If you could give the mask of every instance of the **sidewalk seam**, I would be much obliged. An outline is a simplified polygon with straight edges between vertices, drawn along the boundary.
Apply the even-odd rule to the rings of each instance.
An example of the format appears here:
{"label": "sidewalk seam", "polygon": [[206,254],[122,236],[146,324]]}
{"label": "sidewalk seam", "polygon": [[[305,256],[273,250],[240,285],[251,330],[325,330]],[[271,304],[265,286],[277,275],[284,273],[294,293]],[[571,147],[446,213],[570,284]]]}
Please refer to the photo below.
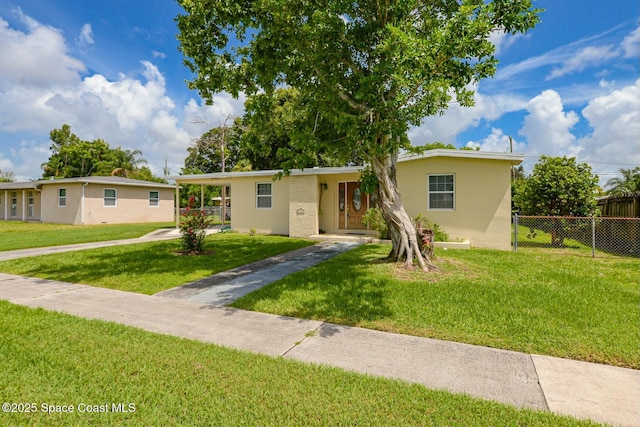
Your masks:
{"label": "sidewalk seam", "polygon": [[280,357],[283,357],[287,355],[290,351],[299,346],[308,338],[314,336],[316,336],[317,331],[325,325],[325,322],[321,322],[318,326],[310,331],[306,332],[304,336],[298,341],[297,341],[283,352],[280,355]]}
{"label": "sidewalk seam", "polygon": [[44,297],[66,293],[80,290],[83,289],[76,286],[88,286],[86,285],[73,285],[77,287],[72,287],[65,289],[55,290],[57,291],[41,294],[36,296],[32,296],[9,300],[8,301],[15,304],[19,304],[21,301],[25,301],[36,300]]}
{"label": "sidewalk seam", "polygon": [[528,358],[529,358],[533,367],[534,371],[536,375],[536,379],[540,388],[544,400],[544,404],[548,412],[552,412],[551,411],[546,395],[544,388],[540,380],[540,376],[538,372],[538,368],[531,354],[528,354]]}

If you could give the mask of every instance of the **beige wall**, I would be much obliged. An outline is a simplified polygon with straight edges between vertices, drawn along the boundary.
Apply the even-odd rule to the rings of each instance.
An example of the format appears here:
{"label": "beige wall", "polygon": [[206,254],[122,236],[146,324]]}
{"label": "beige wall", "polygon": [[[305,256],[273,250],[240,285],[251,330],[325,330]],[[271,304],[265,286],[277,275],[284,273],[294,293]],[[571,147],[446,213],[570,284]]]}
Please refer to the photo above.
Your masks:
{"label": "beige wall", "polygon": [[[261,234],[274,234],[289,235],[289,184],[288,177],[273,181],[271,175],[263,177],[240,177],[233,179],[231,184],[232,202],[231,227],[242,233],[247,233],[252,229]],[[258,183],[272,183],[272,208],[257,208],[256,194]]]}
{"label": "beige wall", "polygon": [[[53,223],[74,224],[81,224],[80,210],[81,202],[81,195],[82,183],[58,183],[42,186],[42,208],[41,217],[43,222]],[[58,189],[66,188],[66,206],[59,206],[58,195]]]}
{"label": "beige wall", "polygon": [[[42,222],[92,225],[105,223],[109,224],[126,223],[157,222],[171,222],[174,218],[174,197],[173,189],[95,184],[90,184],[84,187],[84,205],[82,199],[83,185],[79,183],[61,183],[60,185],[54,184],[43,186],[42,197]],[[104,206],[104,188],[116,189],[117,198],[115,207]],[[160,195],[159,206],[149,206],[149,191],[158,191]],[[58,188],[65,188],[67,196],[66,206],[60,207],[58,201]]]}
{"label": "beige wall", "polygon": [[[34,189],[17,189],[15,190],[0,190],[0,219],[35,221],[40,220],[40,213],[41,197],[40,192]],[[12,193],[15,193],[17,200],[17,205],[15,211],[15,215],[12,215]],[[34,203],[31,216],[30,214],[28,204],[29,194],[30,192],[33,196],[33,201]]]}
{"label": "beige wall", "polygon": [[[510,181],[510,165],[508,161],[438,157],[403,162],[398,163],[398,185],[406,211],[412,217],[421,214],[437,224],[454,240],[458,239],[469,240],[472,246],[510,250],[510,214],[511,210]],[[428,174],[453,174],[455,186],[455,210],[428,210]]]}
{"label": "beige wall", "polygon": [[292,237],[307,237],[318,233],[318,199],[319,187],[317,175],[298,175],[286,177],[289,183],[289,235]]}

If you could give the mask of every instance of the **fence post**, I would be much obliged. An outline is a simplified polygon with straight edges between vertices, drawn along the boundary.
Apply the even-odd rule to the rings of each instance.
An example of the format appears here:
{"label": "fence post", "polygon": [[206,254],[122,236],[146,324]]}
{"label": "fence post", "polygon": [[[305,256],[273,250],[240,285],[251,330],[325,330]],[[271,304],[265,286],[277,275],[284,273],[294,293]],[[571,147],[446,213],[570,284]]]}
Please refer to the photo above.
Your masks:
{"label": "fence post", "polygon": [[595,258],[595,251],[596,243],[595,238],[596,240],[596,235],[595,230],[596,232],[595,221],[595,217],[592,216],[591,218],[592,232],[592,257]]}
{"label": "fence post", "polygon": [[514,252],[517,252],[518,248],[518,214],[514,212]]}

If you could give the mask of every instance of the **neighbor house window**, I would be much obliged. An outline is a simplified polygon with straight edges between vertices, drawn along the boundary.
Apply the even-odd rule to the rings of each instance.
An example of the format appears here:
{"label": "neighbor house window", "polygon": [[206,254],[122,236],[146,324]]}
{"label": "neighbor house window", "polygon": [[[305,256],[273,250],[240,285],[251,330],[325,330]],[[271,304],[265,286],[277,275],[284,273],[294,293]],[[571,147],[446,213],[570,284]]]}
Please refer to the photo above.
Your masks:
{"label": "neighbor house window", "polygon": [[257,189],[256,193],[257,195],[256,200],[256,204],[257,208],[272,208],[272,183],[257,183]]}
{"label": "neighbor house window", "polygon": [[31,218],[34,217],[34,195],[32,191],[27,192],[27,201],[28,209],[27,216]]}
{"label": "neighbor house window", "polygon": [[441,175],[428,175],[428,205],[429,209],[434,209],[453,210],[455,207],[454,203],[455,199],[454,188],[454,174],[443,174]]}
{"label": "neighbor house window", "polygon": [[16,217],[17,215],[17,192],[12,192],[11,195],[11,215],[12,217]]}
{"label": "neighbor house window", "polygon": [[111,207],[116,206],[117,196],[117,194],[116,189],[104,189],[104,206],[109,207]]}
{"label": "neighbor house window", "polygon": [[160,206],[159,205],[159,192],[157,191],[150,191],[149,194],[149,206],[154,207]]}
{"label": "neighbor house window", "polygon": [[60,207],[64,207],[66,206],[66,202],[67,196],[66,189],[62,188],[59,188],[58,191],[58,206]]}

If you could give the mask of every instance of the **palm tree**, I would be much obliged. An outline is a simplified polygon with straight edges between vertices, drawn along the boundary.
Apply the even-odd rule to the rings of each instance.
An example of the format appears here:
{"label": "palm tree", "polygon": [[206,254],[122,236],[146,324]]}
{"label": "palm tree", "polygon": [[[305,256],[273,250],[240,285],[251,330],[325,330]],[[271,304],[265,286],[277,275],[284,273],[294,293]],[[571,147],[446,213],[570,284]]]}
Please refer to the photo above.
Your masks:
{"label": "palm tree", "polygon": [[616,177],[609,179],[605,185],[606,189],[608,186],[607,194],[615,195],[616,194],[632,193],[640,191],[640,167],[636,167],[633,169],[619,169],[620,177]]}
{"label": "palm tree", "polygon": [[142,157],[142,152],[139,150],[128,150],[130,149],[123,150],[119,147],[113,151],[114,161],[114,168],[111,172],[112,176],[128,177],[131,172],[138,169],[141,164],[145,164],[148,162]]}

